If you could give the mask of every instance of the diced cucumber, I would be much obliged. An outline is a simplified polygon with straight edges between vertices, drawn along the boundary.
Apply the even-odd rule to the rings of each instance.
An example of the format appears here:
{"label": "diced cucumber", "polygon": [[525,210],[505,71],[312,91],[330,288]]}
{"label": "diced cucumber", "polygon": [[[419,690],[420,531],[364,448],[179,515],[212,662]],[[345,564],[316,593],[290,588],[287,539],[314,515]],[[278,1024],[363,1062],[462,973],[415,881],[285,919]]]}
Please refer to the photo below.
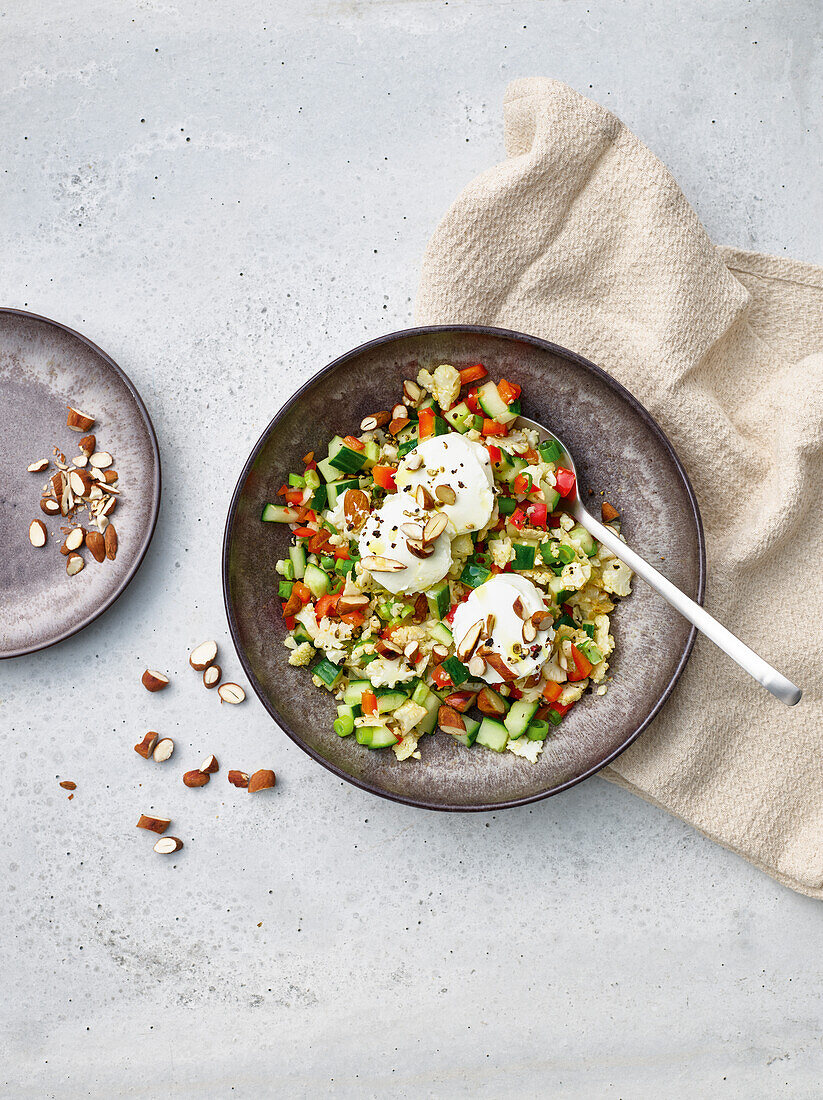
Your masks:
{"label": "diced cucumber", "polygon": [[570,541],[580,548],[587,556],[592,557],[597,553],[597,542],[589,532],[580,524],[575,524],[571,529],[568,534]]}
{"label": "diced cucumber", "polygon": [[443,415],[445,419],[453,429],[462,434],[470,430],[472,423],[473,414],[465,402],[460,402],[451,409],[444,411]]}
{"label": "diced cucumber", "polygon": [[436,641],[444,645],[449,646],[452,644],[453,640],[452,632],[446,624],[441,622],[434,625],[431,629],[431,635]]}
{"label": "diced cucumber", "polygon": [[415,683],[411,696],[411,701],[418,705],[425,706],[429,698],[433,694],[423,681],[418,679]]}
{"label": "diced cucumber", "polygon": [[471,718],[466,715],[460,715],[465,725],[465,731],[456,731],[450,734],[455,740],[467,747],[471,747],[475,743],[480,726],[480,722]]}
{"label": "diced cucumber", "polygon": [[564,602],[567,596],[571,594],[573,590],[566,589],[565,584],[561,577],[556,576],[549,579],[548,590],[556,603],[560,604]]}
{"label": "diced cucumber", "polygon": [[526,732],[527,740],[538,740],[542,741],[547,738],[549,731],[549,723],[543,719],[535,719],[529,726]]}
{"label": "diced cucumber", "polygon": [[460,578],[461,583],[471,588],[477,588],[491,577],[491,571],[485,567],[471,562],[467,562],[463,569]]}
{"label": "diced cucumber", "polygon": [[324,657],[311,670],[313,675],[318,676],[329,689],[333,689],[338,682],[342,674],[342,668]]}
{"label": "diced cucumber", "polygon": [[380,714],[393,712],[406,701],[407,697],[406,693],[399,688],[382,688],[374,690],[377,698],[377,710]]}
{"label": "diced cucumber", "polygon": [[328,460],[331,466],[345,473],[355,473],[362,469],[366,458],[364,451],[356,450],[346,445],[340,436],[336,436],[329,445]]}
{"label": "diced cucumber", "polygon": [[505,725],[499,721],[488,717],[484,717],[477,732],[476,743],[497,752],[504,752],[508,739],[508,732]]}
{"label": "diced cucumber", "polygon": [[380,457],[380,445],[374,440],[367,440],[364,444],[364,468],[369,469],[377,463]]}
{"label": "diced cucumber", "polygon": [[516,510],[518,505],[516,499],[512,497],[505,497],[501,496],[497,498],[498,510],[499,514],[504,516],[513,514]]}
{"label": "diced cucumber", "polygon": [[501,461],[495,465],[496,476],[498,481],[505,483],[511,483],[517,476],[521,472],[528,467],[528,463],[521,457],[502,450],[502,454]]}
{"label": "diced cucumber", "polygon": [[403,458],[418,445],[418,438],[417,431],[416,428],[411,436],[402,442],[398,443],[398,457]]}
{"label": "diced cucumber", "polygon": [[266,503],[262,509],[261,518],[262,522],[269,522],[292,523],[297,522],[298,516],[298,510],[294,508],[279,505],[271,503]]}
{"label": "diced cucumber", "polygon": [[541,480],[540,485],[549,513],[555,511],[559,504],[561,498],[559,493],[551,486],[545,480]]}
{"label": "diced cucumber", "polygon": [[305,627],[298,619],[295,624],[295,628],[292,635],[295,641],[298,645],[307,642],[313,644],[312,639]]}
{"label": "diced cucumber", "polygon": [[415,732],[420,736],[432,733],[437,724],[439,709],[441,701],[437,695],[429,690],[427,698],[418,704],[424,706],[427,712],[426,716],[422,718],[415,728]]}
{"label": "diced cucumber", "polygon": [[359,479],[349,477],[335,483],[329,484],[326,488],[328,499],[328,506],[331,510],[335,508],[340,498],[344,495],[347,490],[359,488]]}
{"label": "diced cucumber", "polygon": [[368,746],[369,748],[376,749],[389,747],[397,743],[397,738],[385,726],[361,726],[356,729],[356,739],[359,744]]}
{"label": "diced cucumber", "polygon": [[313,596],[318,599],[328,591],[329,585],[329,575],[316,565],[307,564],[305,570],[304,579],[305,583],[311,591]]}
{"label": "diced cucumber", "polygon": [[306,565],[306,553],[303,545],[290,546],[289,553],[294,570],[294,575],[295,579],[301,579],[304,577]]}
{"label": "diced cucumber", "polygon": [[364,692],[372,689],[370,681],[364,679],[362,680],[351,680],[344,692],[344,703],[350,706],[360,705],[362,700],[362,696]]}
{"label": "diced cucumber", "polygon": [[290,488],[305,488],[306,484],[304,476],[290,473],[288,476],[288,484]]}
{"label": "diced cucumber", "polygon": [[317,462],[317,469],[326,482],[333,482],[337,480],[341,477],[341,471],[330,464],[329,458]]}
{"label": "diced cucumber", "polygon": [[311,508],[318,513],[327,507],[328,499],[328,488],[324,483],[314,488],[313,494],[311,500]]}
{"label": "diced cucumber", "polygon": [[280,580],[278,587],[278,596],[282,599],[288,600],[290,597],[294,582],[287,580]]}
{"label": "diced cucumber", "polygon": [[504,402],[499,393],[497,386],[493,381],[489,380],[480,387],[477,393],[477,399],[486,416],[503,424],[511,423],[516,418],[519,412],[512,412],[509,406]]}
{"label": "diced cucumber", "polygon": [[533,717],[537,710],[539,705],[537,701],[531,702],[524,700],[517,700],[512,705],[503,721],[511,739],[516,739],[526,732]]}
{"label": "diced cucumber", "polygon": [[427,594],[427,599],[432,616],[438,619],[442,620],[449,611],[450,605],[450,590],[448,581],[444,580],[429,590]]}

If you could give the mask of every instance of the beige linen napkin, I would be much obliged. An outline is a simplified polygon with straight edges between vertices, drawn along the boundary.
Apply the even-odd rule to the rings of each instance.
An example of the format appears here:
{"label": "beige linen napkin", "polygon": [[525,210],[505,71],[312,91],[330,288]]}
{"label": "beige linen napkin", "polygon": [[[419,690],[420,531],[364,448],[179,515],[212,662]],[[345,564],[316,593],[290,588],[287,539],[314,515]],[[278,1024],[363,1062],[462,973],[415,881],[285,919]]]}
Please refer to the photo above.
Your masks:
{"label": "beige linen napkin", "polygon": [[446,215],[426,250],[417,305],[419,323],[483,323],[520,330],[557,342],[592,359],[630,389],[660,422],[687,468],[702,510],[708,549],[707,609],[806,691],[800,705],[789,710],[764,691],[702,637],[672,697],[650,729],[602,775],[672,812],[801,893],[823,897],[823,723],[820,718],[823,603],[823,268],[714,246],[667,169],[614,115],[559,82],[536,78],[517,81],[507,88],[504,109],[507,159],[471,182]]}

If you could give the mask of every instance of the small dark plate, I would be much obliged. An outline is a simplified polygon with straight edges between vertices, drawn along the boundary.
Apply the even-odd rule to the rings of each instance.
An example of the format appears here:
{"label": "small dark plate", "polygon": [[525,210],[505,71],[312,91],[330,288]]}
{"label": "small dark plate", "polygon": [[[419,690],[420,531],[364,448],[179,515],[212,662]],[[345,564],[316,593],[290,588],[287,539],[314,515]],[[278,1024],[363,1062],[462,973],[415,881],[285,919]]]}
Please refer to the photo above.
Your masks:
{"label": "small dark plate", "polygon": [[399,763],[390,750],[369,750],[332,732],[336,704],[327,692],[313,687],[305,670],[289,666],[277,588],[276,560],[286,555],[289,529],[259,521],[263,503],[277,500],[277,490],[289,472],[302,469],[301,456],[311,450],[322,453],[333,434],[357,431],[361,418],[397,402],[403,379],[415,377],[418,369],[448,362],[460,368],[481,362],[495,379],[505,377],[523,386],[523,413],[558,433],[573,451],[584,496],[596,509],[602,490],[623,515],[623,533],[636,550],[663,569],[673,582],[699,602],[704,595],[705,555],[699,510],[685,471],[660,427],[632,396],[601,369],[556,345],[514,332],[473,326],[418,328],[385,336],[351,351],[321,371],[286,404],[258,441],[241,475],[228,511],[223,558],[224,594],[231,632],[246,674],[268,711],[299,746],[336,774],[373,793],[421,807],[443,810],[490,810],[522,804],[554,794],[595,773],[633,742],[651,721],[669,695],[691,652],[696,631],[649,588],[636,580],[632,596],[620,603],[612,619],[617,646],[606,696],[585,696],[547,741],[537,765],[508,754],[465,748],[439,732],[421,739],[422,760]]}
{"label": "small dark plate", "polygon": [[[4,476],[0,492],[0,559],[3,563],[3,578],[0,584],[0,659],[22,655],[60,642],[89,624],[118,598],[137,571],[154,533],[160,502],[160,460],[155,434],[147,410],[130,380],[106,353],[80,334],[52,320],[16,309],[0,309],[0,406],[3,414],[0,435],[0,465]],[[56,470],[52,448],[56,444],[70,462],[79,452],[80,434],[66,426],[67,404],[97,417],[93,429],[99,448],[113,454],[122,492],[112,519],[120,541],[116,559],[98,564],[87,550],[80,550],[86,562],[84,570],[71,578],[66,573],[66,560],[58,551],[65,538],[60,529],[70,523],[64,516],[48,517],[40,509],[41,487]],[[44,521],[50,535],[45,548],[33,549],[28,537],[28,527],[34,518]],[[49,471],[28,474],[27,465],[44,457],[50,460]]]}

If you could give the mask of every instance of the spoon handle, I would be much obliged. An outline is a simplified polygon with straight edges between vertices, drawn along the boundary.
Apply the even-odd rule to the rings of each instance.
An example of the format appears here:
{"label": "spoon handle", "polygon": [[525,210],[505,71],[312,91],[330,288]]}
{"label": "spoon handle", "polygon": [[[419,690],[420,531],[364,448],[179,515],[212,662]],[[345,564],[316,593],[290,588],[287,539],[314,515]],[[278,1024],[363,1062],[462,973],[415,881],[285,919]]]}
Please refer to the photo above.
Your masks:
{"label": "spoon handle", "polygon": [[793,706],[801,699],[802,691],[741,641],[628,546],[611,531],[587,512],[577,500],[573,511],[575,519],[664,598],[679,612],[765,688],[786,705]]}

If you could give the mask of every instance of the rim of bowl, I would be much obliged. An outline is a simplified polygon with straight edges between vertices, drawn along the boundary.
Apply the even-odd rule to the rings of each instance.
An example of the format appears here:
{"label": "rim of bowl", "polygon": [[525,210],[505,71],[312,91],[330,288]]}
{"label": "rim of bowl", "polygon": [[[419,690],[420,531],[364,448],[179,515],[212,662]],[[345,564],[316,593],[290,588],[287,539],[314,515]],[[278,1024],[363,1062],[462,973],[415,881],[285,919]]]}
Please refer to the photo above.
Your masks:
{"label": "rim of bowl", "polygon": [[368,341],[341,355],[312,376],[287,400],[260,435],[245,464],[233,492],[225,524],[221,567],[225,608],[232,640],[244,671],[256,694],[269,714],[289,737],[314,760],[338,777],[369,793],[413,807],[444,812],[488,812],[526,805],[554,796],[586,780],[616,759],[645,731],[668,699],[692,652],[697,634],[696,627],[691,627],[686,644],[668,683],[648,715],[615,751],[584,773],[547,790],[518,798],[498,802],[467,805],[433,802],[388,791],[371,782],[357,778],[324,757],[291,728],[266,694],[253,672],[239,637],[239,628],[230,597],[229,561],[232,532],[240,496],[251,468],[273,429],[309,388],[338,367],[365,352],[402,339],[446,332],[488,335],[529,344],[574,362],[603,381],[632,407],[663,445],[670,457],[684,486],[698,536],[698,589],[694,600],[702,605],[705,593],[706,571],[706,550],[702,520],[696,497],[688,475],[667,435],[645,407],[623,386],[604,370],[584,357],[558,344],[513,330],[481,325],[451,324],[414,327],[396,331]]}
{"label": "rim of bowl", "polygon": [[14,316],[46,324],[58,329],[76,339],[87,347],[119,377],[129,391],[146,426],[151,445],[156,472],[156,481],[152,498],[152,512],[150,524],[136,557],[120,586],[95,610],[51,640],[28,646],[9,652],[0,652],[0,659],[11,659],[47,649],[79,633],[109,609],[124,592],[134,577],[143,561],[155,531],[158,519],[162,485],[161,465],[158,442],[152,421],[144,402],[131,380],[110,355],[83,334],[56,320],[27,311],[11,307],[0,307],[0,316]]}

